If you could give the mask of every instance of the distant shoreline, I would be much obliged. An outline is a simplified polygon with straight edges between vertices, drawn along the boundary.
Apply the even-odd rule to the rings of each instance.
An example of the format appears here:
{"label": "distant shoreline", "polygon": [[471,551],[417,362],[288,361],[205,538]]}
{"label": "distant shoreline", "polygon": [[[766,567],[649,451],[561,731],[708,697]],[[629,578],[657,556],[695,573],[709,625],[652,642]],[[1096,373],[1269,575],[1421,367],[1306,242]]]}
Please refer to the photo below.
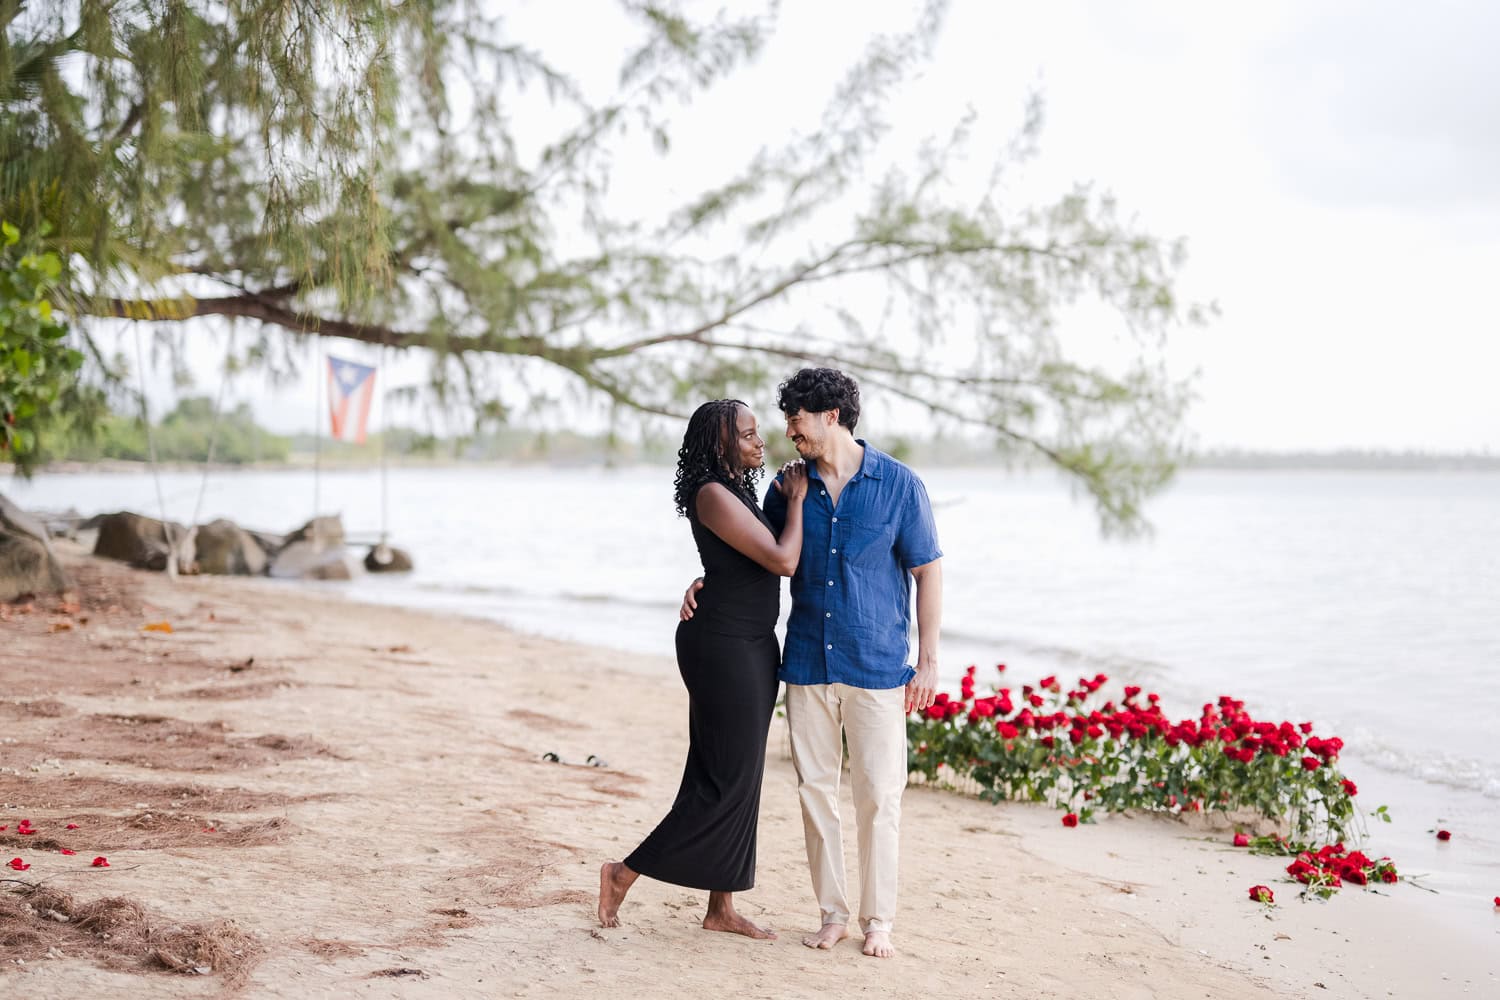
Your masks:
{"label": "distant shoreline", "polygon": [[[1353,451],[1347,452],[1209,452],[1182,460],[1179,470],[1250,471],[1333,471],[1500,472],[1500,455]],[[671,466],[668,462],[641,456],[612,456],[597,454],[549,457],[513,457],[478,459],[396,456],[388,458],[388,467],[405,469],[498,468],[527,467],[593,468],[619,466]],[[925,456],[918,454],[906,460],[925,468],[987,468],[1023,471],[1047,469],[1043,463],[1003,455]],[[255,463],[160,462],[157,466],[163,472],[240,471],[310,471],[316,464],[311,453],[294,453],[288,461]],[[36,474],[143,474],[152,468],[149,462],[110,459],[96,462],[60,461],[36,469]],[[324,471],[343,472],[379,469],[379,463],[365,456],[342,458],[324,455],[319,464]],[[14,475],[14,467],[0,462],[0,476]]]}

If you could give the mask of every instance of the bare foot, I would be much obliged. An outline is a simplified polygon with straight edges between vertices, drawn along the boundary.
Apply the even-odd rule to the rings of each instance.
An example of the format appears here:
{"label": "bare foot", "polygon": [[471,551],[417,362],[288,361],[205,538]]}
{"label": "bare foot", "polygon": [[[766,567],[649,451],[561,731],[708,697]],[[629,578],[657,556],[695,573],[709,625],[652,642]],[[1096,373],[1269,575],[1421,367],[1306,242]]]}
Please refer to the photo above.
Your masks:
{"label": "bare foot", "polygon": [[871,931],[866,934],[864,939],[863,954],[871,957],[890,958],[896,954],[895,948],[891,943],[889,931]]}
{"label": "bare foot", "polygon": [[774,931],[759,926],[731,909],[726,911],[710,911],[703,921],[702,926],[707,930],[735,933],[759,940],[775,940],[777,936]]}
{"label": "bare foot", "polygon": [[839,942],[851,936],[846,925],[834,923],[823,924],[818,932],[805,936],[802,941],[805,946],[816,949],[825,950],[831,949]]}
{"label": "bare foot", "polygon": [[597,914],[602,927],[619,927],[617,912],[634,879],[625,877],[629,871],[622,862],[605,862],[600,869],[600,888]]}

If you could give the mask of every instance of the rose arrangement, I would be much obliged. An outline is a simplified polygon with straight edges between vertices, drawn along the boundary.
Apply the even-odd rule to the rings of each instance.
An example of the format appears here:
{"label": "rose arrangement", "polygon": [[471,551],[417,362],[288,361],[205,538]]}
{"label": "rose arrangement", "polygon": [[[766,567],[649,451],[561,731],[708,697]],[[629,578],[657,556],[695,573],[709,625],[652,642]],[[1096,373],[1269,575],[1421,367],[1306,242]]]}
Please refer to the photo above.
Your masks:
{"label": "rose arrangement", "polygon": [[1119,702],[1100,694],[1109,679],[1103,673],[1065,689],[1054,675],[1016,689],[995,685],[987,696],[976,695],[975,666],[968,667],[957,697],[941,691],[932,706],[908,719],[909,771],[929,783],[970,788],[989,801],[1016,800],[1047,802],[1086,823],[1098,811],[1137,810],[1170,813],[1248,811],[1279,824],[1299,839],[1339,842],[1350,838],[1359,819],[1354,800],[1358,788],[1338,770],[1342,739],[1315,735],[1312,724],[1256,720],[1239,700],[1225,696],[1205,706],[1198,717],[1174,722],[1160,710],[1158,695],[1127,685]]}

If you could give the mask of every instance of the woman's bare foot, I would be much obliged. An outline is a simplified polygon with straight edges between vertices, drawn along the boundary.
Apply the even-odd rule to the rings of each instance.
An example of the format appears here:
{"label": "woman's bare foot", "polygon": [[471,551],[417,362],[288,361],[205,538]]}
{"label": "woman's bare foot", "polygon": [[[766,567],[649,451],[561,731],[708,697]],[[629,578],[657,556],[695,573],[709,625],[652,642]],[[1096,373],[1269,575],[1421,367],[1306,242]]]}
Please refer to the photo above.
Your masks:
{"label": "woman's bare foot", "polygon": [[775,940],[777,936],[771,929],[761,927],[736,912],[732,903],[732,893],[724,892],[711,892],[707,914],[702,923],[703,929],[740,934],[757,940]]}
{"label": "woman's bare foot", "polygon": [[619,907],[638,875],[632,871],[622,862],[605,862],[600,869],[600,893],[597,913],[602,927],[615,927],[620,925],[617,915]]}
{"label": "woman's bare foot", "polygon": [[766,940],[774,940],[778,937],[775,932],[767,928],[763,928],[734,911],[723,913],[711,913],[705,916],[702,925],[703,929],[741,934],[753,939]]}
{"label": "woman's bare foot", "polygon": [[895,948],[891,943],[889,931],[868,931],[864,939],[863,954],[872,957],[890,958],[896,954]]}
{"label": "woman's bare foot", "polygon": [[825,950],[831,949],[839,942],[850,936],[846,924],[828,923],[823,925],[818,932],[805,936],[801,943],[810,948]]}

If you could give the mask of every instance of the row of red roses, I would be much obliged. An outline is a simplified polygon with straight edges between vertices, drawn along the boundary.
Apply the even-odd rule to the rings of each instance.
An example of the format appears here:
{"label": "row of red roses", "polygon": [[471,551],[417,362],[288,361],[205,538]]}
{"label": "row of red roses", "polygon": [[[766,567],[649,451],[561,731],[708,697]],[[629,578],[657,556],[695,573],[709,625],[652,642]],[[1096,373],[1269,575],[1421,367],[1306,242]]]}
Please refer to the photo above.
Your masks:
{"label": "row of red roses", "polygon": [[[1352,798],[1359,790],[1334,767],[1344,741],[1312,735],[1313,724],[1254,720],[1241,701],[1225,696],[1205,706],[1199,718],[1173,722],[1161,712],[1158,696],[1127,685],[1121,704],[1109,701],[1095,708],[1086,703],[1108,682],[1105,674],[1083,679],[1065,693],[1055,675],[1021,687],[1019,712],[1012,688],[999,688],[989,697],[975,697],[975,666],[962,677],[960,699],[940,691],[933,705],[908,722],[912,771],[937,781],[944,766],[949,776],[978,783],[981,797],[1065,801],[1074,820],[1088,822],[1094,808],[1168,810],[1250,808],[1276,819],[1290,815],[1300,834],[1321,826],[1334,837],[1346,836],[1356,818]],[[1078,797],[1092,804],[1072,810]],[[1213,763],[1214,758],[1231,765],[1228,770]]]}

